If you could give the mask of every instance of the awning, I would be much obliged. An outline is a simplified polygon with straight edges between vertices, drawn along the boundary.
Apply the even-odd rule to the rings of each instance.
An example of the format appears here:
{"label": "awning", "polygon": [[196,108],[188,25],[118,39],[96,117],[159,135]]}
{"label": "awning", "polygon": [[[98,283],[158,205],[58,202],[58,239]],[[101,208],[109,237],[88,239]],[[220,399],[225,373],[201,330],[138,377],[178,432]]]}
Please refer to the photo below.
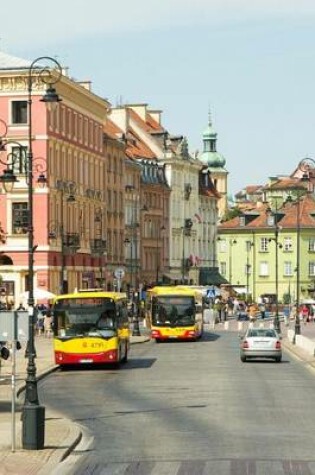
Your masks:
{"label": "awning", "polygon": [[246,287],[239,286],[241,287],[233,287],[233,290],[238,294],[246,294],[247,292],[247,291]]}
{"label": "awning", "polygon": [[173,281],[171,282],[179,281],[181,282],[183,278],[183,276],[179,274],[175,274],[165,273],[163,275],[163,280]]}
{"label": "awning", "polygon": [[219,272],[218,268],[216,267],[212,267],[214,268],[202,268],[200,269],[199,280],[200,285],[216,285],[218,286],[223,284],[227,284],[228,282]]}

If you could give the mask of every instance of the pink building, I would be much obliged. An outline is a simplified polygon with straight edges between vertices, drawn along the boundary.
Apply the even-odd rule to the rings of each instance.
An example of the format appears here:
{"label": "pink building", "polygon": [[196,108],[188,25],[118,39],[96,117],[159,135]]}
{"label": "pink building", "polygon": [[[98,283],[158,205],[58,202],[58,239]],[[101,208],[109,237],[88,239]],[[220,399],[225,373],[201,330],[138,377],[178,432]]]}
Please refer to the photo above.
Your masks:
{"label": "pink building", "polygon": [[[55,86],[62,101],[53,108],[40,101],[47,88],[38,75],[32,73],[32,122],[31,126],[33,157],[33,222],[35,251],[34,256],[34,288],[47,289],[56,294],[77,288],[106,285],[106,251],[107,214],[105,209],[107,172],[103,140],[103,126],[110,104],[91,92],[90,83],[78,83],[63,74]],[[0,222],[6,234],[6,243],[0,243],[1,284],[18,304],[22,293],[28,289],[28,187],[25,177],[25,158],[19,158],[14,165],[14,172],[18,180],[11,192],[7,192],[2,188],[0,198]],[[29,135],[27,78],[31,62],[0,53],[0,135],[9,141],[4,152],[0,152],[0,158],[3,163],[17,151],[20,143],[27,153]],[[37,186],[37,178],[42,172],[47,178],[47,185],[44,189]],[[0,175],[6,166],[1,164]],[[123,191],[123,172],[120,179]]]}

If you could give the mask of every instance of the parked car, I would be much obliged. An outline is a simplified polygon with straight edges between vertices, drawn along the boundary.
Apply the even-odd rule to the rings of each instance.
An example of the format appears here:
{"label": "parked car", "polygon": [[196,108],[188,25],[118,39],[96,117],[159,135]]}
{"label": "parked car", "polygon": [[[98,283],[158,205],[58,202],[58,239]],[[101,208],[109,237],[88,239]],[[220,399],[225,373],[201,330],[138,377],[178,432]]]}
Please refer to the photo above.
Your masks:
{"label": "parked car", "polygon": [[253,358],[268,358],[273,359],[277,362],[281,362],[282,358],[282,348],[280,338],[277,332],[271,328],[257,328],[248,328],[245,334],[240,341],[240,358],[243,363],[248,359]]}

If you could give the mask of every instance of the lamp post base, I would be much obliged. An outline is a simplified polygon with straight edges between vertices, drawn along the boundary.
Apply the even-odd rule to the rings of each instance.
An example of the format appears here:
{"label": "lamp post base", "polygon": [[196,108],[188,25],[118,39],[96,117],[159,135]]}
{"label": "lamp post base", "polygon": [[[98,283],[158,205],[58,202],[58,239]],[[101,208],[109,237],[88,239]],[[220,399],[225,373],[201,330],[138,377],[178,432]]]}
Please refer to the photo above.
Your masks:
{"label": "lamp post base", "polygon": [[139,324],[139,320],[137,316],[133,321],[133,327],[132,336],[141,336]]}
{"label": "lamp post base", "polygon": [[45,407],[38,405],[26,405],[23,407],[22,420],[23,429],[22,432],[22,445],[23,449],[30,450],[39,450],[44,448],[45,428]]}
{"label": "lamp post base", "polygon": [[295,345],[296,341],[296,335],[300,335],[301,333],[301,328],[300,321],[297,321],[296,319],[295,324],[295,330],[293,342]]}
{"label": "lamp post base", "polygon": [[281,329],[280,322],[278,314],[274,319],[274,323],[273,321],[274,328],[277,332],[279,334],[281,333]]}

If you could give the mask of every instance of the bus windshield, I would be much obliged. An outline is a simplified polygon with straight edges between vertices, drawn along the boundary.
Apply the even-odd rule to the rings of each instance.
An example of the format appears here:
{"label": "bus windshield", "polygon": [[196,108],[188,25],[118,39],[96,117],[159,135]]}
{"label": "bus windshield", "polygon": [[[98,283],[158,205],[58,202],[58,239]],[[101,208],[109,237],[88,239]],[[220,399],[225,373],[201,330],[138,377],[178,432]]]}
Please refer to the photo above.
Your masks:
{"label": "bus windshield", "polygon": [[61,299],[56,302],[53,310],[54,334],[59,337],[70,338],[81,336],[96,336],[111,337],[116,333],[117,327],[117,320],[115,308],[115,303],[112,299],[106,298],[88,299],[79,298],[75,299]]}
{"label": "bus windshield", "polygon": [[185,326],[194,325],[195,321],[195,304],[194,297],[188,296],[154,296],[152,299],[152,324],[156,326]]}

